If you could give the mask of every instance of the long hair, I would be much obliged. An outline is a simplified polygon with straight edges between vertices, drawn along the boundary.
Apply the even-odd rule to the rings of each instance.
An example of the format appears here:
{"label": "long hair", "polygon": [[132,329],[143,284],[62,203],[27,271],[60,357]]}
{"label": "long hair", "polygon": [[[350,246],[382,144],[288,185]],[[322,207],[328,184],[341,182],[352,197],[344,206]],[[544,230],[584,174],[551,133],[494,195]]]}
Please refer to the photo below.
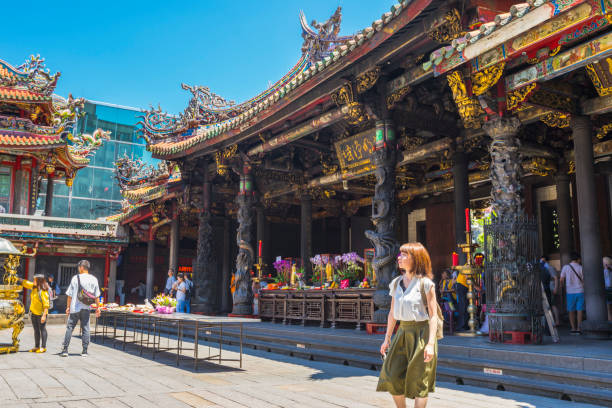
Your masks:
{"label": "long hair", "polygon": [[414,262],[414,272],[416,276],[422,277],[426,277],[430,279],[433,279],[432,269],[430,256],[426,248],[419,242],[404,243],[400,248],[400,252],[411,255]]}
{"label": "long hair", "polygon": [[45,276],[35,276],[34,279],[34,286],[39,290],[43,290],[45,291],[49,290],[49,286],[44,277]]}

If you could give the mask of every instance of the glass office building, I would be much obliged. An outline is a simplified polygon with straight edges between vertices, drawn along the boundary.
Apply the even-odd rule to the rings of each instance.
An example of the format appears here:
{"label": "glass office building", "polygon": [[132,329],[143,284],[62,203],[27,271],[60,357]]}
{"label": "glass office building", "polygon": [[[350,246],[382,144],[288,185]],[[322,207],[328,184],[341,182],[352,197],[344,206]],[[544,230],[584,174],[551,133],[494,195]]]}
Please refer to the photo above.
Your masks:
{"label": "glass office building", "polygon": [[[63,179],[54,181],[53,216],[86,219],[94,219],[107,216],[118,212],[121,208],[121,196],[119,186],[113,172],[115,160],[125,154],[129,157],[139,158],[144,162],[155,165],[159,161],[152,158],[151,153],[146,151],[144,139],[139,137],[136,127],[142,113],[139,109],[92,101],[87,101],[85,105],[85,115],[78,120],[76,132],[92,134],[95,129],[100,128],[111,132],[111,140],[104,141],[102,145],[90,159],[90,166],[78,171],[71,188],[67,187]],[[46,179],[42,180],[40,192],[37,202],[37,209],[42,210],[45,204]]]}

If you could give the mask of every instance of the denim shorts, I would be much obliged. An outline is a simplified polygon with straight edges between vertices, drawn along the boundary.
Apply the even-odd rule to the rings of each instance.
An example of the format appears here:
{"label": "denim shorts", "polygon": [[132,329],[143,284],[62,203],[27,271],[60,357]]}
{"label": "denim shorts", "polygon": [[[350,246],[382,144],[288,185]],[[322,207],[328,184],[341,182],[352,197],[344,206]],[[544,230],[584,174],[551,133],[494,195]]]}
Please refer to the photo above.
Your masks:
{"label": "denim shorts", "polygon": [[580,293],[570,294],[568,292],[567,297],[567,311],[584,311],[584,293]]}

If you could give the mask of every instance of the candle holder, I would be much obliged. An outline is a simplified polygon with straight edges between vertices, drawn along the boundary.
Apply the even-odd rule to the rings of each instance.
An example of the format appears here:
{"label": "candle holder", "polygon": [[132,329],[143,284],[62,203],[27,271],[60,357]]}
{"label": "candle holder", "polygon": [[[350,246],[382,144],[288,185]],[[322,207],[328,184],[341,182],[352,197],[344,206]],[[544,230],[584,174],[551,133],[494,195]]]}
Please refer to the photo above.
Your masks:
{"label": "candle holder", "polygon": [[474,301],[475,297],[474,288],[474,277],[482,272],[482,266],[479,266],[473,263],[473,255],[479,246],[478,244],[472,242],[472,233],[468,223],[467,225],[466,232],[466,243],[458,245],[466,255],[467,260],[465,265],[452,266],[459,272],[467,276],[468,290],[467,296],[468,302],[467,311],[469,315],[468,325],[469,327],[469,331],[456,334],[463,336],[476,336],[477,330],[476,306]]}
{"label": "candle holder", "polygon": [[257,275],[253,280],[256,282],[260,282],[262,278],[263,270],[265,270],[265,269],[267,265],[263,263],[263,257],[259,255],[258,260],[258,262],[253,266],[255,267],[257,271]]}

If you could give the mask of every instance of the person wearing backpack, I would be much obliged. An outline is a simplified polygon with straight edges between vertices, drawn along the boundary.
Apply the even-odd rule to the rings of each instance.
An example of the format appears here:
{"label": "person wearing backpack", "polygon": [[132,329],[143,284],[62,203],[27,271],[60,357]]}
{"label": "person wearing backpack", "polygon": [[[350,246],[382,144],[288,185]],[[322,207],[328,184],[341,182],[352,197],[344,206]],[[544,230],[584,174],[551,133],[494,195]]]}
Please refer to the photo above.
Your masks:
{"label": "person wearing backpack", "polygon": [[581,326],[585,302],[584,297],[583,272],[582,267],[579,262],[580,256],[576,253],[571,253],[571,262],[563,267],[561,273],[561,285],[565,284],[566,291],[567,309],[569,314],[571,329],[570,335],[581,335]]}
{"label": "person wearing backpack", "polygon": [[73,276],[70,284],[66,292],[68,305],[65,313],[69,315],[62,350],[60,354],[63,358],[68,356],[68,349],[74,328],[79,321],[82,329],[82,351],[81,356],[86,357],[88,354],[88,347],[90,340],[90,308],[93,304],[96,308],[95,316],[100,317],[99,300],[100,290],[97,278],[89,273],[90,267],[90,262],[86,260],[82,260],[77,263],[78,274]]}
{"label": "person wearing backpack", "polygon": [[194,284],[192,280],[190,278],[188,273],[185,273],[184,276],[186,287],[186,313],[190,313],[190,309],[191,301],[193,297],[194,293]]}
{"label": "person wearing backpack", "polygon": [[[415,399],[415,408],[426,408],[428,394],[435,390],[437,359],[437,339],[441,338],[443,320],[436,300],[435,285],[433,281],[431,262],[428,252],[421,243],[408,243],[401,246],[398,263],[401,275],[392,280],[389,286],[390,290],[391,302],[385,339],[380,349],[384,359],[376,391],[390,392],[397,407],[406,407],[406,398]],[[391,340],[397,321],[400,326]]]}
{"label": "person wearing backpack", "polygon": [[46,353],[46,347],[47,338],[46,321],[49,309],[49,289],[43,274],[36,274],[33,278],[33,282],[23,279],[20,280],[23,287],[31,290],[30,295],[30,315],[32,326],[34,330],[35,346],[28,352],[37,353]]}

